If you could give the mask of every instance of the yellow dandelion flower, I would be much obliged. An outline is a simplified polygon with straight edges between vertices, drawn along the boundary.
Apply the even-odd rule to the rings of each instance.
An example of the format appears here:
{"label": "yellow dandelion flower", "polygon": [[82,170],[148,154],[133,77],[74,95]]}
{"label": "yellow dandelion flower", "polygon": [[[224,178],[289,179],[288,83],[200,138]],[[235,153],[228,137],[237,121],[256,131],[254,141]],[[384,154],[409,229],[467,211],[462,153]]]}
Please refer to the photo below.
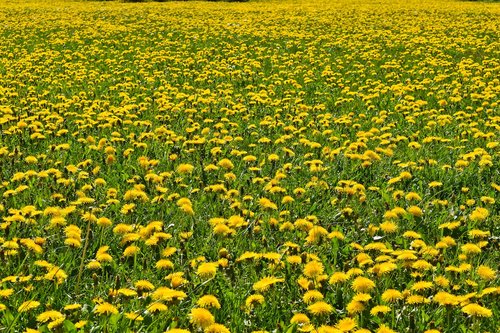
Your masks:
{"label": "yellow dandelion flower", "polygon": [[484,280],[494,280],[496,277],[496,271],[489,267],[484,265],[482,265],[478,267],[476,271],[480,278]]}
{"label": "yellow dandelion flower", "polygon": [[126,318],[132,321],[142,321],[145,319],[141,315],[133,312],[129,312],[125,314],[125,316]]}
{"label": "yellow dandelion flower", "polygon": [[93,311],[93,312],[98,314],[101,315],[105,315],[118,314],[118,309],[113,305],[107,302],[103,302],[103,303],[96,305],[96,306]]}
{"label": "yellow dandelion flower", "polygon": [[376,316],[381,313],[384,314],[385,314],[391,311],[391,308],[387,306],[383,305],[379,305],[374,307],[370,310],[370,314],[374,316]]}
{"label": "yellow dandelion flower", "polygon": [[218,265],[219,264],[215,262],[211,262],[209,263],[204,263],[200,264],[197,270],[197,275],[198,275],[203,278],[209,279],[213,278],[216,274]]}
{"label": "yellow dandelion flower", "polygon": [[364,293],[359,293],[355,295],[352,300],[354,301],[363,302],[367,302],[372,298],[371,295]]}
{"label": "yellow dandelion flower", "polygon": [[335,309],[331,305],[325,302],[321,301],[315,303],[308,306],[307,309],[312,315],[326,315],[331,313]]}
{"label": "yellow dandelion flower", "polygon": [[310,322],[310,319],[305,314],[301,313],[297,313],[290,319],[290,323],[293,324],[306,324]]}
{"label": "yellow dandelion flower", "polygon": [[181,174],[188,174],[193,172],[194,168],[194,166],[190,164],[180,164],[179,166],[178,164],[176,171]]}
{"label": "yellow dandelion flower", "polygon": [[422,209],[417,206],[412,206],[407,209],[407,212],[416,217],[420,217],[423,216],[423,212]]}
{"label": "yellow dandelion flower", "polygon": [[190,317],[190,322],[194,325],[198,327],[205,328],[215,323],[215,319],[213,315],[207,309],[201,308],[194,308],[191,310]]}
{"label": "yellow dandelion flower", "polygon": [[342,272],[336,272],[332,274],[329,280],[329,284],[339,284],[344,282],[348,280],[349,278],[349,277],[346,273]]}
{"label": "yellow dandelion flower", "polygon": [[376,331],[376,333],[395,333],[397,332],[391,329],[387,326],[384,324],[380,324],[379,328]]}
{"label": "yellow dandelion flower", "polygon": [[485,220],[489,215],[489,211],[485,208],[477,207],[469,216],[470,220],[473,221],[479,222]]}
{"label": "yellow dandelion flower", "polygon": [[342,332],[347,332],[351,331],[355,328],[357,327],[357,323],[355,319],[351,318],[345,318],[343,319],[342,319],[337,323],[336,328],[340,330]]}
{"label": "yellow dandelion flower", "polygon": [[324,296],[323,295],[320,291],[316,290],[308,290],[310,291],[306,291],[303,296],[303,300],[306,304],[310,304],[317,301],[323,300]]}
{"label": "yellow dandelion flower", "polygon": [[357,292],[369,292],[373,289],[375,288],[375,283],[371,280],[365,277],[359,276],[352,283],[352,289]]}
{"label": "yellow dandelion flower", "polygon": [[153,284],[150,282],[146,280],[139,280],[135,282],[134,286],[140,291],[150,291],[154,289],[155,288]]}
{"label": "yellow dandelion flower", "polygon": [[476,303],[472,303],[462,307],[462,312],[471,316],[478,317],[491,317],[493,314],[491,310],[480,305]]}
{"label": "yellow dandelion flower", "polygon": [[66,315],[64,315],[58,311],[54,310],[48,310],[50,311],[46,311],[40,314],[36,317],[36,320],[41,323],[45,323],[49,321],[54,321],[63,318],[64,320],[65,316]]}
{"label": "yellow dandelion flower", "polygon": [[263,304],[265,300],[264,296],[259,294],[256,294],[248,296],[245,302],[246,307],[250,308],[258,304]]}
{"label": "yellow dandelion flower", "polygon": [[147,309],[150,313],[163,312],[167,311],[169,307],[161,302],[154,302],[148,305]]}
{"label": "yellow dandelion flower", "polygon": [[470,243],[464,244],[466,245],[461,246],[461,251],[465,254],[474,254],[481,253],[482,251],[480,247],[475,244]]}
{"label": "yellow dandelion flower", "polygon": [[283,282],[286,281],[282,278],[277,278],[272,276],[268,276],[263,278],[257,282],[253,284],[253,289],[258,292],[264,292],[268,290],[271,286],[277,283]]}
{"label": "yellow dandelion flower", "polygon": [[365,305],[361,302],[357,301],[353,301],[349,302],[346,308],[349,314],[353,315],[361,312],[365,309]]}
{"label": "yellow dandelion flower", "polygon": [[217,165],[227,170],[230,170],[234,168],[234,164],[229,159],[225,158],[219,161]]}
{"label": "yellow dandelion flower", "polygon": [[22,313],[23,312],[27,312],[40,306],[40,302],[34,300],[30,300],[22,303],[18,308],[18,312]]}
{"label": "yellow dandelion flower", "polygon": [[225,326],[221,324],[215,323],[210,325],[204,329],[204,333],[230,333],[230,330]]}
{"label": "yellow dandelion flower", "polygon": [[218,309],[220,309],[221,306],[218,300],[215,296],[211,295],[204,295],[198,300],[196,304],[201,307],[203,308],[207,308],[212,307]]}
{"label": "yellow dandelion flower", "polygon": [[304,268],[304,275],[310,278],[315,278],[320,275],[324,273],[324,267],[322,263],[314,260],[307,263]]}

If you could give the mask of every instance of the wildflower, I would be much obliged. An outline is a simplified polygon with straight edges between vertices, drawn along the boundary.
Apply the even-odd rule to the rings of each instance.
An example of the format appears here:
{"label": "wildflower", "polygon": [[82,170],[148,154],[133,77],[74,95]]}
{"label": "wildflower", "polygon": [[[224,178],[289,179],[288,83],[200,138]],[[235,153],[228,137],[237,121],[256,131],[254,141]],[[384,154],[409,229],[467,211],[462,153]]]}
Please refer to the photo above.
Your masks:
{"label": "wildflower", "polygon": [[375,288],[375,283],[371,280],[367,278],[363,277],[357,277],[352,283],[352,287],[354,291],[359,292],[368,292]]}
{"label": "wildflower", "polygon": [[216,297],[212,295],[204,295],[197,301],[197,305],[203,308],[206,308],[213,307],[217,309],[220,309],[220,304]]}
{"label": "wildflower", "polygon": [[423,211],[417,206],[412,206],[407,209],[407,212],[416,217],[420,217],[423,216]]}
{"label": "wildflower", "polygon": [[402,299],[403,297],[402,293],[397,290],[393,289],[387,289],[381,296],[383,301],[391,303],[396,301]]}
{"label": "wildflower", "polygon": [[191,310],[190,317],[190,322],[194,325],[198,327],[205,328],[209,326],[215,322],[214,316],[207,310],[203,308],[194,308]]}
{"label": "wildflower", "polygon": [[491,310],[480,305],[475,303],[472,303],[462,307],[462,312],[463,312],[471,316],[484,317],[490,317],[492,316],[492,312]]}
{"label": "wildflower", "polygon": [[462,252],[463,252],[466,254],[475,254],[480,253],[482,252],[480,247],[474,244],[470,243],[466,244],[461,247]]}
{"label": "wildflower", "polygon": [[118,313],[118,309],[113,305],[109,303],[105,302],[102,303],[97,305],[96,306],[93,311],[95,313],[102,315],[107,315],[116,314]]}
{"label": "wildflower", "polygon": [[148,311],[152,313],[161,312],[167,311],[168,309],[167,305],[166,305],[161,302],[152,302],[147,308]]}
{"label": "wildflower", "polygon": [[479,222],[485,220],[489,215],[489,211],[485,208],[478,207],[471,213],[469,217],[471,221],[474,221]]}
{"label": "wildflower", "polygon": [[18,308],[18,312],[22,313],[23,312],[27,312],[40,306],[40,302],[32,300],[30,300],[22,303]]}
{"label": "wildflower", "polygon": [[248,308],[252,307],[258,304],[263,304],[265,299],[263,295],[257,294],[253,294],[255,295],[251,295],[246,299],[245,304]]}
{"label": "wildflower", "polygon": [[349,314],[353,315],[361,312],[365,309],[365,307],[363,303],[358,301],[350,301],[352,302],[348,303],[347,308],[346,308]]}
{"label": "wildflower", "polygon": [[176,169],[178,173],[183,174],[188,174],[193,172],[194,168],[194,166],[190,164],[181,164],[179,165],[178,165],[177,169]]}
{"label": "wildflower", "polygon": [[316,315],[324,315],[329,314],[334,311],[333,310],[333,306],[332,306],[326,302],[320,301],[308,306],[308,310],[311,314]]}
{"label": "wildflower", "polygon": [[290,323],[293,324],[306,324],[310,322],[310,319],[305,314],[301,313],[297,313],[291,318]]}
{"label": "wildflower", "polygon": [[324,296],[323,295],[320,291],[316,290],[309,290],[303,295],[303,299],[306,304],[309,304],[313,302],[323,300]]}
{"label": "wildflower", "polygon": [[384,324],[380,324],[379,328],[376,331],[376,333],[395,333],[397,332],[393,330],[388,327]]}
{"label": "wildflower", "polygon": [[494,280],[496,277],[496,271],[487,266],[483,265],[482,265],[477,268],[477,274],[484,280]]}
{"label": "wildflower", "polygon": [[229,159],[225,158],[218,162],[218,166],[219,166],[227,170],[230,170],[234,168],[234,165]]}
{"label": "wildflower", "polygon": [[322,274],[324,270],[324,266],[321,262],[315,261],[313,260],[306,264],[304,268],[304,275],[310,278],[314,278]]}
{"label": "wildflower", "polygon": [[145,318],[136,313],[132,312],[129,312],[125,314],[125,316],[126,318],[132,321],[143,321],[144,319]]}
{"label": "wildflower", "polygon": [[346,274],[342,272],[336,272],[332,274],[329,280],[329,284],[336,284],[344,282],[348,280],[349,278],[350,277]]}
{"label": "wildflower", "polygon": [[230,330],[222,324],[215,323],[210,325],[204,329],[204,333],[230,333]]}
{"label": "wildflower", "polygon": [[265,277],[260,280],[253,285],[253,289],[258,292],[264,292],[268,290],[270,286],[280,282],[286,281],[282,278],[278,278],[270,276],[269,277]]}
{"label": "wildflower", "polygon": [[337,323],[336,328],[338,329],[342,332],[347,332],[353,330],[355,327],[356,329],[357,324],[356,320],[352,318],[345,318],[343,319],[342,319]]}
{"label": "wildflower", "polygon": [[138,280],[134,284],[138,291],[149,291],[154,289],[154,285],[150,282],[146,280]]}
{"label": "wildflower", "polygon": [[54,310],[48,310],[50,311],[46,311],[38,315],[36,318],[37,321],[43,323],[50,321],[54,321],[63,318],[64,320],[65,316],[66,315],[64,315],[58,311]]}
{"label": "wildflower", "polygon": [[371,315],[376,316],[380,313],[385,314],[391,311],[390,307],[383,305],[379,305],[374,307],[370,310],[370,313]]}
{"label": "wildflower", "polygon": [[203,278],[209,279],[214,277],[216,275],[218,264],[216,263],[201,263],[197,270],[197,275],[198,275]]}

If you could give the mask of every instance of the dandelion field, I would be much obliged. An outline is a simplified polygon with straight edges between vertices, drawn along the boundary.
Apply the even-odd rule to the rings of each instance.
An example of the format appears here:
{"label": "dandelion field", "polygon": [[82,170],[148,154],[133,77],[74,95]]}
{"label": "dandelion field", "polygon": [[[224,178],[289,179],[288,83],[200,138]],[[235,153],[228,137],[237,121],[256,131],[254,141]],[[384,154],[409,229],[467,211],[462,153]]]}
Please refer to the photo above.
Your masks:
{"label": "dandelion field", "polygon": [[0,3],[0,332],[499,332],[500,311],[499,244],[500,140],[500,5],[488,3],[444,1],[312,1],[265,1],[242,3],[181,2],[128,4],[113,2],[25,1]]}

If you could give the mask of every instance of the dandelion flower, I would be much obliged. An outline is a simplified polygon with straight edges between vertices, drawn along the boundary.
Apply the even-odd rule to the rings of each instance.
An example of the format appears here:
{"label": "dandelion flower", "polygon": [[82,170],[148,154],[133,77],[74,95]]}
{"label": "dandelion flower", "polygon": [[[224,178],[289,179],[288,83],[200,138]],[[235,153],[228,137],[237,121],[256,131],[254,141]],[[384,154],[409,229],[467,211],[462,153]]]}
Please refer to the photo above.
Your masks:
{"label": "dandelion flower", "polygon": [[324,267],[322,263],[318,261],[313,260],[306,264],[304,268],[304,275],[310,278],[314,278],[324,273]]}
{"label": "dandelion flower", "polygon": [[394,302],[403,298],[403,297],[402,293],[397,290],[393,289],[387,289],[381,296],[383,301],[386,302],[390,303]]}
{"label": "dandelion flower", "polygon": [[197,305],[203,308],[206,308],[213,307],[217,309],[220,309],[220,304],[218,300],[215,296],[211,295],[204,295],[197,301]]}
{"label": "dandelion flower", "polygon": [[373,289],[375,288],[375,283],[371,280],[365,277],[360,276],[355,279],[352,283],[352,287],[354,291],[359,292],[369,292]]}
{"label": "dandelion flower", "polygon": [[357,324],[356,320],[352,318],[346,318],[342,319],[337,323],[336,328],[343,332],[347,332],[353,330],[355,327],[356,329]]}
{"label": "dandelion flower", "polygon": [[118,314],[118,309],[113,305],[107,302],[103,302],[105,303],[97,304],[93,311],[93,312],[101,315],[105,315]]}
{"label": "dandelion flower", "polygon": [[222,324],[215,323],[210,325],[204,329],[204,333],[230,333],[230,330]]}
{"label": "dandelion flower", "polygon": [[308,310],[311,314],[316,315],[324,315],[329,314],[334,311],[333,310],[333,306],[332,306],[326,302],[320,301],[308,306]]}
{"label": "dandelion flower", "polygon": [[480,277],[481,279],[486,280],[494,280],[496,277],[496,271],[487,266],[483,265],[482,265],[477,268],[477,273]]}
{"label": "dandelion flower", "polygon": [[269,277],[265,277],[260,280],[253,285],[253,289],[258,292],[263,292],[267,291],[270,287],[271,286],[277,283],[286,281],[282,278],[278,278],[270,276]]}
{"label": "dandelion flower", "polygon": [[491,310],[480,305],[476,303],[472,303],[462,307],[462,312],[471,316],[484,317],[490,317],[492,316],[492,312]]}
{"label": "dandelion flower", "polygon": [[40,306],[40,302],[32,300],[30,300],[22,303],[18,308],[18,312],[22,313],[23,312],[27,312]]}
{"label": "dandelion flower", "polygon": [[379,328],[377,329],[376,333],[395,333],[397,332],[391,329],[387,326],[384,324],[380,324]]}
{"label": "dandelion flower", "polygon": [[65,318],[65,315],[64,315],[58,311],[54,310],[50,310],[42,313],[37,316],[36,319],[38,322],[43,323],[50,321],[54,321],[63,318]]}
{"label": "dandelion flower", "polygon": [[209,279],[214,277],[215,276],[217,271],[218,263],[214,263],[210,262],[211,263],[204,263],[200,264],[197,270],[197,275],[198,275],[203,278]]}
{"label": "dandelion flower", "polygon": [[290,323],[293,324],[306,324],[310,322],[310,319],[305,314],[301,313],[297,313],[291,318]]}
{"label": "dandelion flower", "polygon": [[190,322],[194,325],[198,327],[205,328],[213,324],[214,324],[215,320],[214,316],[206,309],[202,308],[194,308],[191,310],[190,317]]}
{"label": "dandelion flower", "polygon": [[371,315],[376,316],[380,313],[385,314],[391,311],[390,307],[383,305],[379,305],[374,307],[370,310],[370,313]]}

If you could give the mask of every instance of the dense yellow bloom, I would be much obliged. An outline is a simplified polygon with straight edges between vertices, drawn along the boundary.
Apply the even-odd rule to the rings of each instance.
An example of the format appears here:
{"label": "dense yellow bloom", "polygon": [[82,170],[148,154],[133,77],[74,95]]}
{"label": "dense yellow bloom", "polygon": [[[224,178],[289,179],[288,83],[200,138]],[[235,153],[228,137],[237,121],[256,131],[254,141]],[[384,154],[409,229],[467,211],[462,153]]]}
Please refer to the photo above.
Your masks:
{"label": "dense yellow bloom", "polygon": [[310,319],[305,314],[301,313],[297,313],[293,315],[294,316],[290,319],[290,323],[293,324],[305,324],[310,322]]}
{"label": "dense yellow bloom", "polygon": [[213,324],[214,324],[215,320],[213,315],[207,310],[203,308],[193,308],[190,313],[190,322],[194,325],[198,327],[205,328]]}
{"label": "dense yellow bloom", "polygon": [[352,330],[357,327],[357,323],[355,319],[349,318],[346,318],[342,319],[337,323],[336,328],[340,330],[342,332],[348,332]]}
{"label": "dense yellow bloom", "polygon": [[325,302],[321,301],[315,303],[308,306],[307,309],[312,315],[326,315],[331,313],[334,309],[331,305]]}
{"label": "dense yellow bloom", "polygon": [[37,316],[36,319],[39,322],[44,323],[49,321],[53,321],[61,319],[61,318],[64,319],[65,317],[63,314],[58,311],[54,310],[50,310],[42,313]]}
{"label": "dense yellow bloom", "polygon": [[230,333],[230,330],[225,326],[221,324],[215,323],[214,323],[204,329],[204,333]]}
{"label": "dense yellow bloom", "polygon": [[96,305],[93,311],[93,312],[98,314],[101,315],[107,315],[116,314],[118,313],[118,309],[113,305],[107,302],[103,302],[103,303]]}
{"label": "dense yellow bloom", "polygon": [[190,164],[181,164],[176,168],[177,172],[183,174],[192,173],[194,169],[194,166]]}
{"label": "dense yellow bloom", "polygon": [[40,306],[40,302],[32,300],[28,301],[26,301],[21,304],[18,308],[18,312],[27,312]]}
{"label": "dense yellow bloom", "polygon": [[324,273],[324,267],[322,263],[314,260],[306,264],[304,268],[304,275],[310,278],[314,278]]}
{"label": "dense yellow bloom", "polygon": [[462,312],[463,312],[471,316],[486,317],[491,317],[493,314],[491,310],[480,305],[475,303],[472,303],[462,307]]}
{"label": "dense yellow bloom", "polygon": [[352,289],[357,292],[368,292],[375,288],[375,283],[371,280],[365,277],[360,277],[355,278],[352,284]]}
{"label": "dense yellow bloom", "polygon": [[277,283],[283,282],[286,281],[282,278],[278,278],[270,276],[269,277],[265,277],[253,284],[253,289],[258,292],[264,292],[268,290],[271,286]]}
{"label": "dense yellow bloom", "polygon": [[220,309],[221,306],[218,300],[215,296],[211,295],[204,295],[197,301],[197,305],[204,308],[213,307],[217,309]]}
{"label": "dense yellow bloom", "polygon": [[477,273],[482,279],[487,280],[494,280],[497,274],[496,275],[496,271],[487,266],[483,265],[482,265],[477,268]]}
{"label": "dense yellow bloom", "polygon": [[212,278],[216,275],[218,264],[219,263],[203,263],[198,266],[197,272],[197,276],[198,275],[204,278]]}

